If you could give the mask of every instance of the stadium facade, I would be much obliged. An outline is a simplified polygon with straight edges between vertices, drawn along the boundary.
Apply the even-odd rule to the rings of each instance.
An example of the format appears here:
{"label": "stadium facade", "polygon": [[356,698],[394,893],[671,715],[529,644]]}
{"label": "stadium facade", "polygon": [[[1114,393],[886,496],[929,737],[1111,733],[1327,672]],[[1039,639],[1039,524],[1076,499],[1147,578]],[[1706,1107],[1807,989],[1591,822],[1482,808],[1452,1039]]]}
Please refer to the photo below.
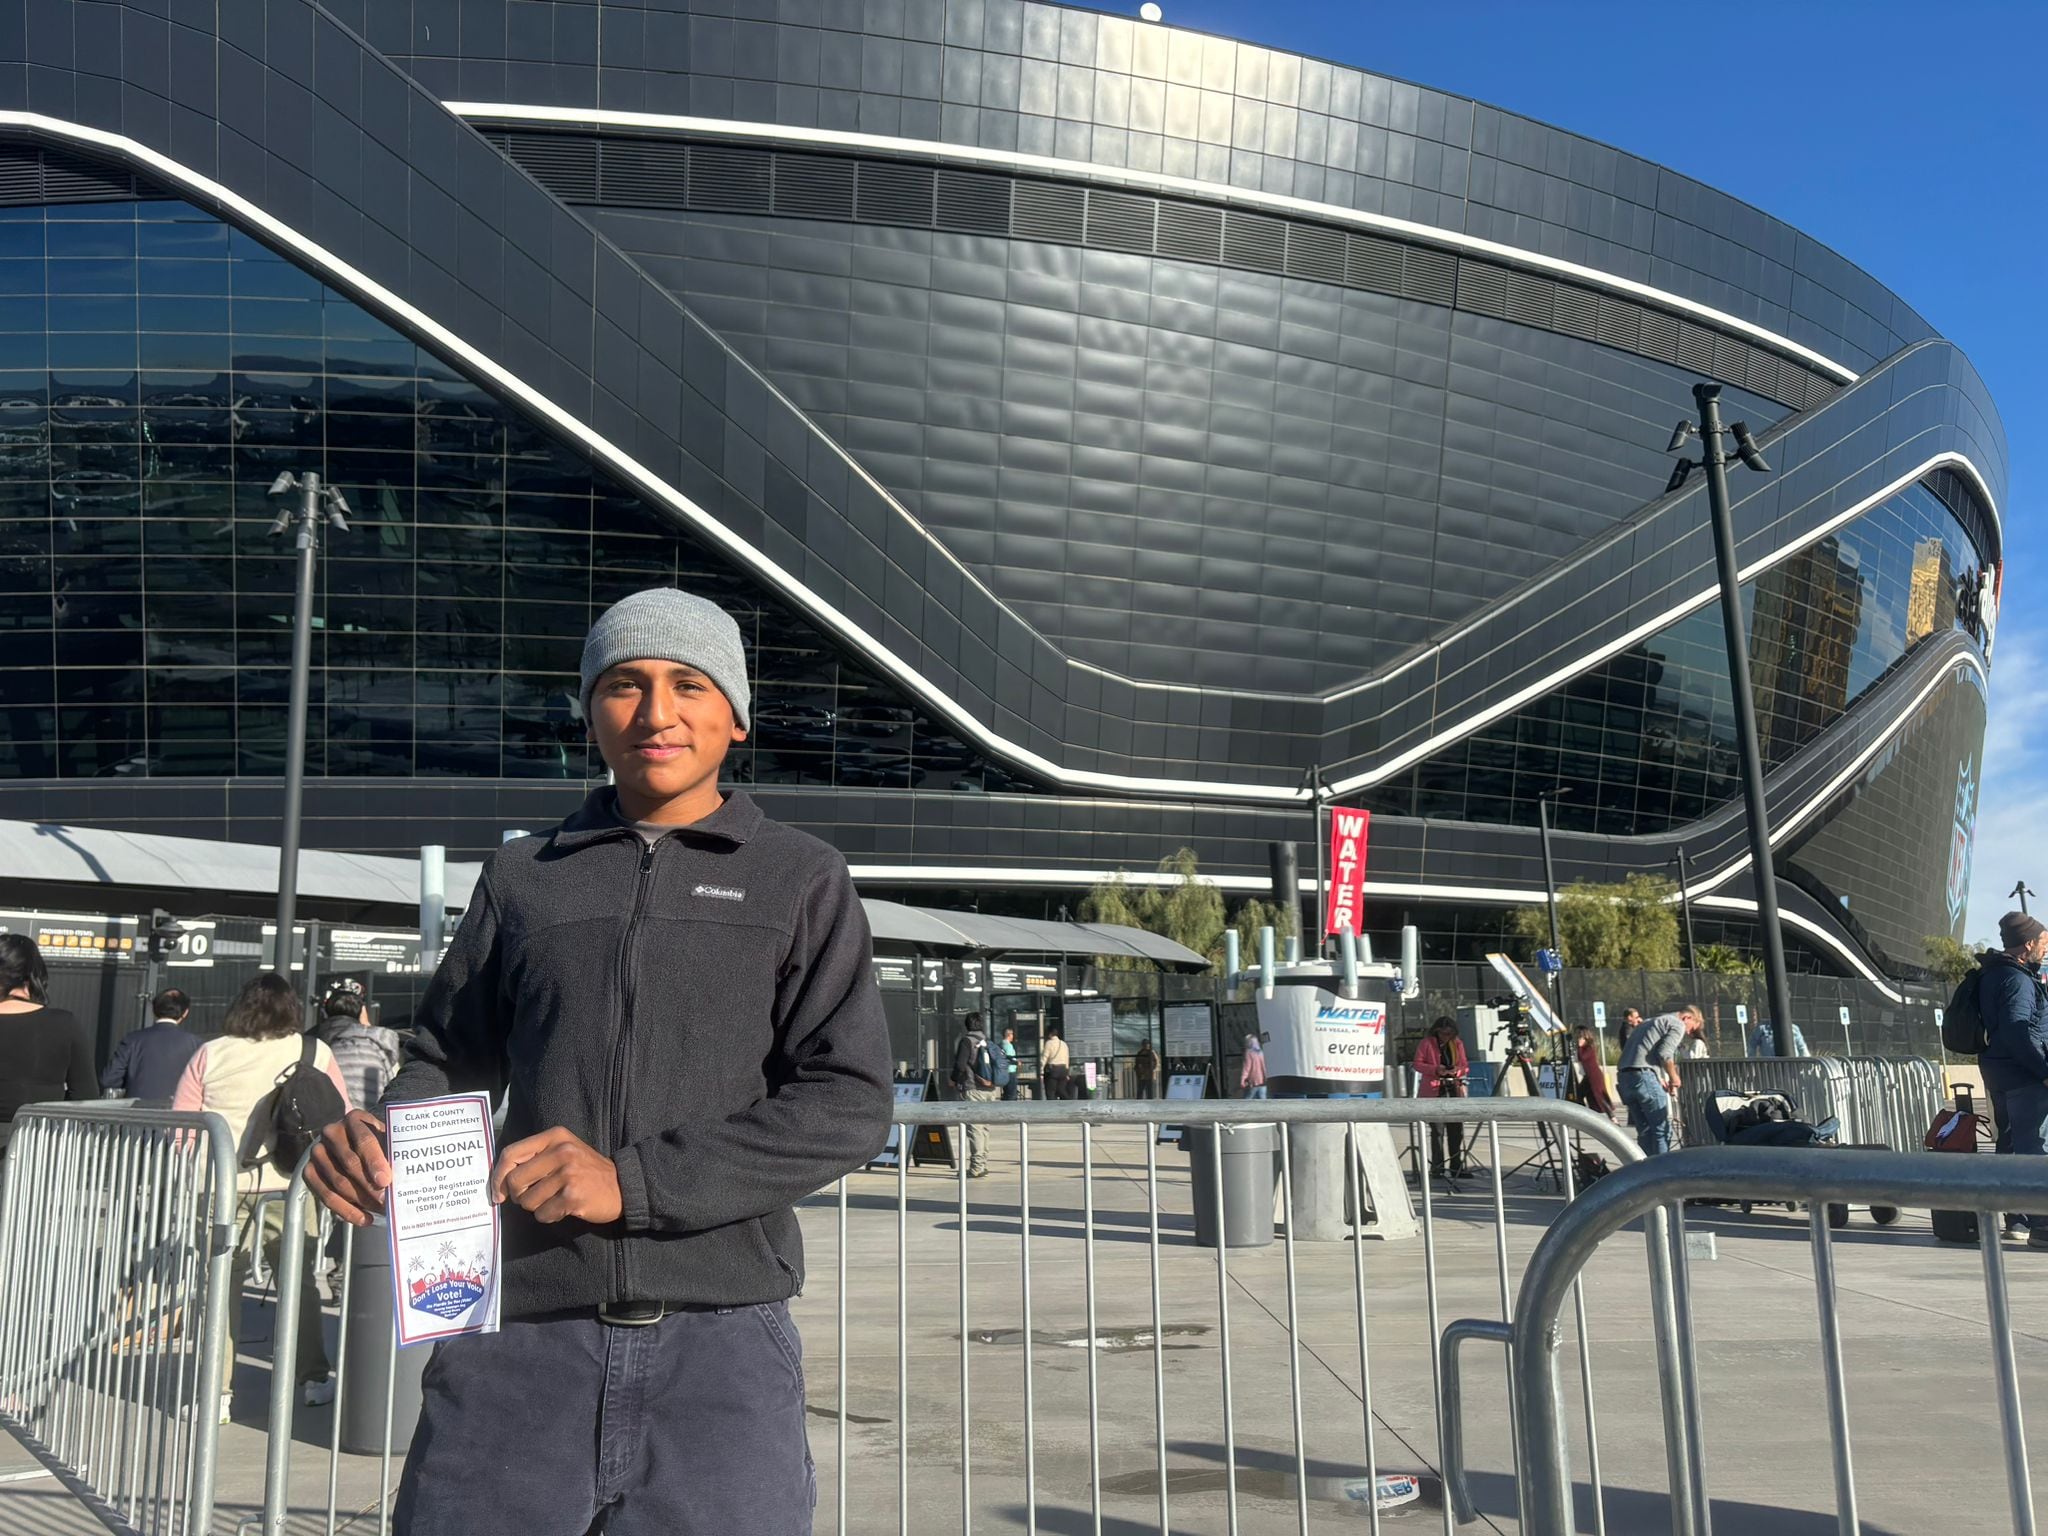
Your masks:
{"label": "stadium facade", "polygon": [[1737,476],[1735,512],[1786,916],[1802,965],[1891,986],[1916,974],[1926,934],[1961,933],[1998,583],[2006,450],[1997,412],[1967,358],[1871,276],[1768,214],[1634,156],[1460,97],[1316,60],[1119,16],[1015,0],[714,0],[656,5],[430,0],[398,5],[225,0],[220,5],[14,5],[0,26],[0,817],[274,841],[284,749],[292,569],[266,490],[280,470],[319,470],[357,511],[322,557],[306,837],[313,848],[472,855],[573,805],[596,768],[574,708],[578,640],[595,608],[657,581],[710,592],[742,613],[755,667],[756,732],[733,766],[769,810],[835,842],[870,893],[1051,911],[1101,875],[1188,845],[1230,886],[1263,887],[1270,840],[1312,836],[1305,775],[1374,814],[1366,917],[1375,930],[1420,920],[1436,953],[1463,952],[1541,890],[1536,797],[1552,788],[1561,879],[1670,871],[1683,848],[1704,929],[1739,940],[1751,897],[1702,482],[1666,494],[1668,437],[1703,378],[1758,436],[1775,473]]}

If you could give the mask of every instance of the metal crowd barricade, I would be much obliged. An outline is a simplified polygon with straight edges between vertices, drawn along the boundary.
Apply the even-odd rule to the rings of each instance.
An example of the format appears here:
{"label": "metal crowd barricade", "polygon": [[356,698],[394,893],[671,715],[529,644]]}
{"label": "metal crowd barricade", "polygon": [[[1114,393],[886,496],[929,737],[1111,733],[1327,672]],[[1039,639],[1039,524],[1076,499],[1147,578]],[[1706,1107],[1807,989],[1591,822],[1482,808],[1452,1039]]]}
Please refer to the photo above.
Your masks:
{"label": "metal crowd barricade", "polygon": [[[1424,1177],[1416,1186],[1432,1387],[1439,1466],[1444,1464],[1451,1397],[1435,1370],[1439,1356],[1434,1345],[1441,1319],[1437,1245],[1448,1199],[1458,1201],[1461,1220],[1489,1214],[1496,1232],[1495,1255],[1504,1317],[1513,1299],[1502,1170],[1503,1130],[1524,1136],[1545,1127],[1558,1143],[1562,1197],[1543,1195],[1545,1206],[1564,1210],[1572,1197],[1574,1170],[1566,1141],[1579,1138],[1622,1165],[1641,1159],[1634,1141],[1614,1123],[1579,1106],[1551,1099],[1478,1098],[1415,1100],[1211,1101],[1113,1101],[914,1104],[896,1106],[896,1121],[907,1127],[987,1127],[992,1146],[1014,1148],[1018,1161],[1014,1184],[1005,1174],[997,1213],[987,1207],[998,1186],[981,1185],[976,1209],[970,1211],[967,1160],[962,1154],[948,1175],[955,1186],[943,1209],[958,1225],[957,1250],[943,1262],[955,1272],[954,1296],[928,1282],[914,1287],[910,1259],[911,1173],[907,1156],[889,1170],[859,1172],[842,1179],[812,1202],[837,1229],[836,1265],[829,1302],[812,1295],[807,1331],[818,1334],[820,1309],[830,1306],[833,1332],[827,1345],[837,1357],[836,1407],[828,1430],[835,1468],[828,1483],[837,1491],[836,1513],[829,1528],[841,1533],[893,1528],[908,1536],[913,1527],[911,1457],[914,1428],[921,1462],[929,1461],[931,1436],[942,1436],[944,1475],[958,1475],[958,1503],[943,1516],[944,1528],[970,1532],[978,1521],[1038,1531],[1042,1506],[1054,1498],[1041,1466],[1043,1443],[1039,1417],[1046,1360],[1070,1360],[1063,1343],[1040,1336],[1044,1305],[1034,1294],[1034,1276],[1042,1289],[1048,1277],[1065,1278],[1046,1264],[1048,1227],[1059,1221],[1059,1236],[1070,1239],[1074,1212],[1033,1211],[1033,1170],[1039,1166],[1047,1177],[1070,1177],[1068,1160],[1078,1131],[1081,1241],[1078,1254],[1063,1244],[1083,1282],[1086,1419],[1086,1490],[1092,1529],[1103,1529],[1105,1493],[1102,1465],[1105,1438],[1098,1287],[1101,1281],[1098,1248],[1106,1242],[1097,1186],[1111,1177],[1133,1195],[1142,1183],[1143,1211],[1123,1209],[1117,1235],[1146,1246],[1144,1271],[1149,1277],[1149,1345],[1133,1342],[1151,1356],[1151,1458],[1141,1495],[1156,1505],[1159,1531],[1169,1531],[1175,1484],[1169,1458],[1172,1429],[1220,1434],[1220,1468],[1214,1473],[1228,1532],[1254,1528],[1239,1515],[1240,1478],[1252,1475],[1241,1462],[1236,1398],[1237,1374],[1246,1363],[1233,1357],[1231,1334],[1234,1312],[1253,1304],[1233,1299],[1232,1273],[1250,1251],[1217,1246],[1213,1253],[1216,1372],[1214,1400],[1192,1402],[1167,1397],[1168,1330],[1162,1304],[1161,1172],[1157,1136],[1160,1125],[1278,1124],[1281,1128],[1278,1199],[1284,1209],[1291,1209],[1299,1159],[1307,1154],[1292,1133],[1302,1125],[1345,1126],[1344,1150],[1349,1168],[1358,1169],[1361,1128],[1381,1124],[1404,1136],[1419,1168],[1426,1166],[1423,1134],[1428,1126],[1456,1120],[1481,1130],[1491,1166],[1487,1186],[1449,1197]],[[888,1312],[894,1335],[894,1510],[864,1504],[858,1526],[849,1526],[850,1419],[848,1408],[849,1320],[848,1217],[853,1210],[886,1210],[893,1203],[895,1290]],[[301,1171],[287,1194],[277,1272],[278,1307],[274,1334],[271,1425],[261,1536],[284,1536],[292,1444],[290,1421],[297,1308],[303,1303],[298,1244],[304,1241],[303,1201],[308,1198]],[[1684,1335],[1685,1306],[1673,1264],[1674,1243],[1667,1215],[1654,1211],[1646,1226],[1653,1329],[1665,1390],[1667,1469],[1674,1482],[1686,1486],[1698,1480],[1692,1456],[1697,1440],[1684,1421],[1692,1353]],[[1310,1479],[1304,1413],[1304,1369],[1337,1371],[1336,1356],[1319,1351],[1305,1369],[1300,1325],[1303,1306],[1320,1298],[1302,1295],[1302,1265],[1291,1225],[1279,1246],[1285,1301],[1252,1310],[1260,1326],[1277,1325],[1285,1332],[1293,1495],[1300,1530],[1307,1530],[1314,1485],[1333,1479]],[[1382,1468],[1373,1394],[1374,1335],[1388,1320],[1368,1305],[1368,1260],[1363,1202],[1352,1199],[1347,1214],[1351,1257],[1346,1278],[1355,1333],[1356,1396],[1363,1413],[1358,1445],[1366,1478],[1369,1530],[1382,1530],[1381,1509],[1373,1494]],[[976,1406],[996,1394],[998,1381],[1006,1401],[1021,1393],[1021,1457],[1004,1447],[1004,1465],[1019,1464],[1024,1492],[1023,1508],[991,1522],[976,1504]],[[928,1319],[943,1312],[949,1330],[958,1327],[958,1426],[938,1420],[913,1426],[911,1326],[917,1312]],[[1016,1246],[1014,1300],[997,1326],[984,1319],[980,1327],[999,1337],[1010,1363],[999,1367],[973,1360],[973,1351],[996,1342],[977,1333],[977,1312],[971,1296],[970,1265],[976,1261],[975,1234],[987,1245],[990,1228]],[[1575,1295],[1585,1439],[1597,1467],[1597,1432],[1592,1403],[1592,1365],[1583,1295]],[[392,1488],[393,1460],[402,1458],[406,1447],[390,1445],[392,1371],[387,1368],[386,1428],[377,1504],[379,1535],[384,1531]],[[337,1530],[340,1412],[329,1452],[325,1530]],[[347,1377],[348,1342],[345,1331],[338,1354],[337,1408],[351,1389]],[[1222,1137],[1209,1138],[1210,1172],[1222,1186]],[[353,1267],[344,1259],[341,1311],[346,1330]],[[1114,1303],[1127,1312],[1136,1311],[1130,1291],[1119,1287]],[[863,1314],[875,1319],[879,1297],[863,1290]],[[922,1472],[915,1493],[928,1500],[933,1486]],[[1441,1520],[1445,1536],[1452,1536],[1451,1512],[1446,1504]],[[1602,1533],[1606,1526],[1596,1478],[1595,1505]],[[1052,1379],[1065,1391],[1077,1385],[1063,1372]],[[810,1275],[814,1290],[828,1275],[821,1268]],[[366,1507],[351,1529],[367,1529]],[[1113,1175],[1097,1172],[1098,1159],[1116,1170]],[[1012,1336],[1008,1325],[1021,1314],[1022,1327]],[[1128,1454],[1128,1439],[1115,1442],[1116,1450]],[[936,1528],[920,1513],[918,1529]],[[1129,1270],[1130,1285],[1137,1284],[1137,1265]],[[914,1139],[906,1135],[900,1142],[907,1151]],[[1278,1374],[1277,1360],[1261,1357]],[[1142,1496],[1123,1487],[1120,1497]],[[1337,1349],[1348,1356],[1350,1340]],[[1400,1321],[1420,1326],[1420,1317]],[[1346,1370],[1345,1391],[1353,1390]]]}
{"label": "metal crowd barricade", "polygon": [[235,1143],[220,1116],[146,1108],[43,1104],[18,1112],[7,1154],[0,1238],[0,1422],[110,1530],[142,1536],[207,1536],[212,1518],[223,1334],[232,1324],[230,1288],[236,1193]]}
{"label": "metal crowd barricade", "polygon": [[1683,1062],[1679,1107],[1684,1146],[1693,1147],[1714,1145],[1705,1110],[1708,1099],[1717,1092],[1786,1093],[1794,1098],[1804,1119],[1817,1123],[1831,1117],[1838,1121],[1841,1141],[1906,1151],[1918,1148],[1944,1097],[1939,1067],[1921,1058],[1813,1056],[1710,1059]]}
{"label": "metal crowd barricade", "polygon": [[1678,1107],[1682,1145],[1689,1147],[1715,1145],[1706,1112],[1707,1101],[1717,1092],[1786,1093],[1796,1101],[1804,1118],[1817,1122],[1832,1116],[1848,1127],[1852,1104],[1847,1071],[1839,1059],[1825,1056],[1800,1057],[1713,1058],[1682,1061]]}
{"label": "metal crowd barricade", "polygon": [[1859,1106],[1866,1106],[1870,1118],[1860,1123],[1858,1141],[1882,1144],[1895,1152],[1921,1149],[1928,1129],[1944,1106],[1945,1091],[1939,1066],[1927,1058],[1852,1057],[1843,1062],[1856,1080],[1870,1084],[1859,1096]]}
{"label": "metal crowd barricade", "polygon": [[[1599,1182],[1548,1228],[1531,1256],[1511,1324],[1456,1322],[1442,1335],[1443,1366],[1452,1389],[1450,1449],[1444,1465],[1448,1490],[1465,1519],[1473,1509],[1455,1419],[1459,1344],[1469,1338],[1497,1339],[1508,1344],[1516,1422],[1521,1530],[1525,1536],[1571,1536],[1574,1530],[1568,1424],[1560,1359],[1560,1319],[1567,1299],[1578,1294],[1581,1272],[1603,1240],[1636,1220],[1691,1200],[1811,1202],[1810,1234],[1837,1520],[1845,1534],[1860,1529],[1831,1235],[1824,1213],[1829,1202],[1974,1210],[1983,1229],[1996,1234],[2002,1212],[2048,1209],[2048,1161],[2032,1158],[1961,1158],[1892,1152],[1770,1148],[1713,1148],[1637,1163]],[[2037,1536],[2003,1250],[1995,1239],[1980,1248],[2011,1528],[2019,1536]],[[1673,1505],[1696,1530],[1711,1529],[1703,1482],[1672,1480]],[[1688,1426],[1696,1433],[1700,1422],[1696,1378],[1683,1387]],[[1984,1529],[1983,1511],[1956,1511],[1955,1528]],[[1704,1468],[1703,1442],[1695,1441],[1693,1472]],[[1677,1251],[1681,1295],[1685,1274],[1682,1245]]]}

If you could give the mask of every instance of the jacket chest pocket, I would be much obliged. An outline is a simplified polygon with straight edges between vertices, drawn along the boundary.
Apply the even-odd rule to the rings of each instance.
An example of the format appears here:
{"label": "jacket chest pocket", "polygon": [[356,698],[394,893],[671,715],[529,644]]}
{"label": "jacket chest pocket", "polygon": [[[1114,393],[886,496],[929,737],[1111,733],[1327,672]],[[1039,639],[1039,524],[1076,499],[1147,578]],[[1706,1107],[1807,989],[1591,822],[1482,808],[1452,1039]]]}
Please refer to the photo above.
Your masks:
{"label": "jacket chest pocket", "polygon": [[724,1104],[753,1084],[757,1089],[731,1107],[743,1107],[759,1094],[763,1067],[773,1048],[778,971],[785,942],[779,934],[732,916],[692,910],[688,915],[648,918],[635,945],[630,992],[633,1066],[649,1074],[686,1073],[695,1087],[688,1097],[694,1110],[701,1101],[697,1093],[707,1089]]}

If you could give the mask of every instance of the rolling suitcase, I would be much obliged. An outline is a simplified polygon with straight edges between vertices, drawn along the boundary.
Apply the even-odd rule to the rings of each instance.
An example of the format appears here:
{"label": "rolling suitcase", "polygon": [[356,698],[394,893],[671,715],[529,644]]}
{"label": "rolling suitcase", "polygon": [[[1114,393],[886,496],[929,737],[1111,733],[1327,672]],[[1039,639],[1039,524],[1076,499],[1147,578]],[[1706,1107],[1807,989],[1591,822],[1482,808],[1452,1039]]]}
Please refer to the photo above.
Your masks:
{"label": "rolling suitcase", "polygon": [[[1924,1144],[1929,1151],[1974,1154],[1984,1130],[1983,1118],[1975,1113],[1973,1095],[1967,1087],[1957,1090],[1955,1108],[1940,1111],[1927,1133]],[[1953,1243],[1976,1245],[1979,1239],[1979,1216],[1973,1211],[1935,1210],[1931,1213],[1933,1234],[1940,1240]]]}

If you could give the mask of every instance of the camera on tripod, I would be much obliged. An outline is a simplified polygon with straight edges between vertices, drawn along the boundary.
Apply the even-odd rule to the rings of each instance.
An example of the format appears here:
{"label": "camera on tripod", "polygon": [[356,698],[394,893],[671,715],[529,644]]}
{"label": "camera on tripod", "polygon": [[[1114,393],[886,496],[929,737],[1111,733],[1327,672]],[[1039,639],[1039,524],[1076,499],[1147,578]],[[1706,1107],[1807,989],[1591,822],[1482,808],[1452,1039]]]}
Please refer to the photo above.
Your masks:
{"label": "camera on tripod", "polygon": [[1501,1016],[1503,1021],[1491,1034],[1488,1043],[1489,1047],[1506,1035],[1509,1056],[1533,1059],[1537,1054],[1536,1031],[1531,1022],[1528,1004],[1515,994],[1503,994],[1486,1000],[1485,1005]]}

